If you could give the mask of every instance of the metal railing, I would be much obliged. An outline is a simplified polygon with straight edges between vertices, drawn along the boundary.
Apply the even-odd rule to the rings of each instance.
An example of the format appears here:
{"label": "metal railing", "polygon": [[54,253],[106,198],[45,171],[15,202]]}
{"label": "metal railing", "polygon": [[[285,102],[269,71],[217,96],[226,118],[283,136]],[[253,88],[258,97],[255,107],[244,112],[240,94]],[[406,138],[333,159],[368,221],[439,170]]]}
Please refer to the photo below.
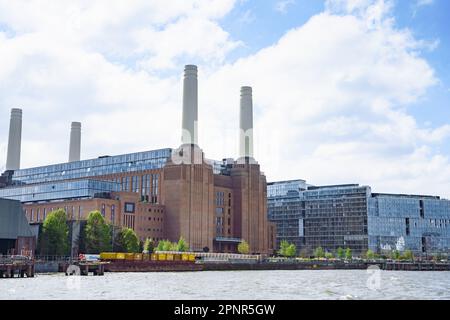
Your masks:
{"label": "metal railing", "polygon": [[38,262],[72,262],[79,259],[77,258],[79,257],[75,257],[56,255],[37,255],[39,256],[35,256],[35,261]]}
{"label": "metal railing", "polygon": [[0,255],[0,264],[10,264],[27,262],[32,261],[32,258],[27,256],[19,255]]}

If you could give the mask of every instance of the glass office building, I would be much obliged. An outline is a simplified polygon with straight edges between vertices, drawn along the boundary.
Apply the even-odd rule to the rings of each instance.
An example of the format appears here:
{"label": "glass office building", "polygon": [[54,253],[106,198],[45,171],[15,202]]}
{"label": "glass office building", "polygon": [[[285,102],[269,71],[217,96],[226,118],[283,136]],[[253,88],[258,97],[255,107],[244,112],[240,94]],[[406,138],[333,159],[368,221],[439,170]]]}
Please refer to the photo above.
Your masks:
{"label": "glass office building", "polygon": [[26,169],[16,170],[12,177],[13,183],[18,184],[32,184],[50,182],[73,179],[79,179],[120,173],[124,173],[163,168],[163,167],[171,155],[172,149],[168,148],[164,149],[113,156],[105,156],[94,159],[85,160],[45,166]]}
{"label": "glass office building", "polygon": [[135,192],[141,192],[144,198],[148,197],[148,202],[158,203],[159,174],[139,174],[133,175],[133,172],[141,172],[145,170],[162,169],[171,155],[172,149],[164,149],[113,156],[105,156],[94,159],[51,165],[19,170],[15,170],[11,178],[11,183],[6,187],[0,189],[0,198],[19,200],[23,203],[35,203],[52,201],[106,197],[108,193],[122,191]]}
{"label": "glass office building", "polygon": [[407,195],[383,194],[373,194],[369,200],[368,217],[368,222],[369,248],[378,252],[388,252],[394,250],[401,250],[409,249],[417,253],[438,252],[449,252],[450,244],[450,201],[440,199],[439,197]]}
{"label": "glass office building", "polygon": [[97,197],[101,197],[108,193],[120,191],[120,185],[114,182],[85,179],[86,180],[64,181],[46,184],[30,185],[16,186],[4,189],[0,189],[0,198],[18,200],[23,203],[32,202],[39,202],[59,200],[81,199]]}
{"label": "glass office building", "polygon": [[275,182],[268,184],[268,208],[269,220],[277,224],[277,246],[282,239],[295,243],[300,253],[311,254],[317,246],[334,253],[339,247],[352,249],[354,254],[361,254],[370,249],[379,253],[410,249],[416,253],[448,252],[450,247],[450,201],[431,196],[382,194],[372,193],[370,187],[356,184],[331,186],[307,186],[303,180]]}

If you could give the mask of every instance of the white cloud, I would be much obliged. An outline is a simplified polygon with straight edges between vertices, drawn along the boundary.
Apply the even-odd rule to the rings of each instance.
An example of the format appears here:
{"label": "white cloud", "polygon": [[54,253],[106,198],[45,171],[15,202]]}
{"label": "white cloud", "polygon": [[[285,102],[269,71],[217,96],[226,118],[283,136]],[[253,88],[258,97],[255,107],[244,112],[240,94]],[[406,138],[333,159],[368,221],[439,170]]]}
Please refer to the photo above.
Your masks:
{"label": "white cloud", "polygon": [[416,6],[418,7],[423,6],[430,5],[434,3],[434,0],[417,0],[416,2]]}
{"label": "white cloud", "polygon": [[284,14],[287,13],[288,9],[289,6],[295,4],[295,0],[278,0],[275,5],[275,10],[279,12]]}
{"label": "white cloud", "polygon": [[448,142],[450,126],[420,126],[407,108],[424,97],[428,88],[438,82],[431,67],[419,54],[427,47],[426,42],[416,38],[407,30],[398,30],[390,13],[392,2],[361,0],[328,0],[326,11],[313,17],[305,24],[288,32],[276,43],[234,63],[227,63],[227,55],[242,42],[233,38],[220,26],[220,20],[233,9],[234,1],[175,1],[169,8],[165,2],[136,0],[131,4],[122,2],[77,1],[70,8],[53,1],[12,2],[0,0],[0,23],[9,29],[8,34],[0,32],[0,163],[5,163],[9,107],[24,108],[23,167],[66,161],[70,121],[83,121],[82,158],[167,147],[177,147],[180,139],[181,107],[181,77],[183,63],[199,63],[200,143],[207,157],[219,159],[236,155],[239,94],[240,85],[254,86],[256,155],[269,180],[303,178],[314,184],[358,182],[371,185],[379,192],[435,193],[449,197],[450,166],[448,157],[439,153],[439,147]]}

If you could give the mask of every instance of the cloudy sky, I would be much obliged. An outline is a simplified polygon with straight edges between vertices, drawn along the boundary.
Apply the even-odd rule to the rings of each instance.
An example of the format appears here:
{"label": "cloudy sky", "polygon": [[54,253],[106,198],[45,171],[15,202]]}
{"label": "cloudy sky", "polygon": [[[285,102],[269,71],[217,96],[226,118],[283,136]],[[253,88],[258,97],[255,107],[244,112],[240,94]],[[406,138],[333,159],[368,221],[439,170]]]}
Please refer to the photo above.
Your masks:
{"label": "cloudy sky", "polygon": [[371,185],[374,191],[435,194],[450,198],[450,39],[449,26],[450,2],[446,0],[266,0],[152,0],[81,0],[75,1],[36,0],[21,1],[0,0],[0,170],[4,170],[10,108],[19,107],[24,110],[22,154],[22,168],[67,161],[70,121],[82,121],[82,159],[176,146],[180,143],[182,80],[183,65],[192,63],[199,65],[199,141],[208,158],[237,157],[239,89],[243,85],[251,85],[254,91],[255,133],[255,153],[269,181],[302,178],[313,184],[357,183]]}

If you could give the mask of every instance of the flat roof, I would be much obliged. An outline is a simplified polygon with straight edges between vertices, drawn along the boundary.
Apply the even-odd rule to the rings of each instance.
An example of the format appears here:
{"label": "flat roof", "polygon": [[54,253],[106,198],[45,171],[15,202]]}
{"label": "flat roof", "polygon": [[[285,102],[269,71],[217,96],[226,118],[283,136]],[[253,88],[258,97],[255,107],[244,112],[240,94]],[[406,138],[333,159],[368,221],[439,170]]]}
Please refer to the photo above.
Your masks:
{"label": "flat roof", "polygon": [[407,194],[400,194],[382,193],[372,193],[372,197],[392,197],[411,198],[415,198],[434,199],[439,200],[441,199],[440,196],[421,195]]}
{"label": "flat roof", "polygon": [[341,184],[339,185],[332,185],[314,186],[308,186],[308,190],[326,189],[327,188],[339,188],[356,187],[364,187],[366,186],[361,186],[358,184]]}
{"label": "flat roof", "polygon": [[295,179],[293,180],[288,180],[278,181],[268,182],[267,185],[281,184],[286,183],[302,182],[306,182],[306,180],[300,179]]}

